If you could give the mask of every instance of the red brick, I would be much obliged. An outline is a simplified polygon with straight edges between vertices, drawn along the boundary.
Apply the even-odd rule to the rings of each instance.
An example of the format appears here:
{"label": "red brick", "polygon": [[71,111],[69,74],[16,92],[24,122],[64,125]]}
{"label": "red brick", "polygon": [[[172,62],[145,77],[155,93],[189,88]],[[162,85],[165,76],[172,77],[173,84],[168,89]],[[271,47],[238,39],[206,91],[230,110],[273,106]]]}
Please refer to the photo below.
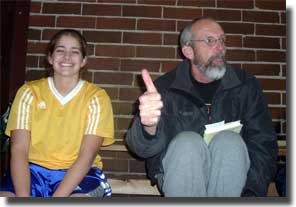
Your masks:
{"label": "red brick", "polygon": [[89,56],[93,56],[94,54],[94,48],[95,46],[91,44],[86,45],[88,46],[87,49],[87,54],[88,58]]}
{"label": "red brick", "polygon": [[282,76],[285,77],[286,77],[286,65],[282,65]]}
{"label": "red brick", "polygon": [[192,21],[190,20],[184,21],[180,20],[180,22],[178,19],[177,24],[177,31],[179,32],[183,30],[184,27],[185,29],[185,25],[186,26]]}
{"label": "red brick", "polygon": [[28,40],[41,40],[41,30],[35,29],[31,29],[29,28],[28,36]]}
{"label": "red brick", "polygon": [[242,36],[240,35],[227,35],[226,40],[226,46],[229,47],[242,47]]}
{"label": "red brick", "polygon": [[134,46],[116,45],[97,45],[96,48],[95,52],[96,56],[100,56],[115,57],[134,57],[135,55],[135,48]]}
{"label": "red brick", "polygon": [[182,6],[199,7],[215,7],[215,0],[178,0],[177,3],[178,6]]}
{"label": "red brick", "polygon": [[118,159],[119,158],[125,159],[124,158],[131,160],[135,160],[136,159],[132,157],[129,152],[117,152]]}
{"label": "red brick", "polygon": [[164,18],[181,19],[187,19],[191,20],[197,17],[202,15],[202,10],[198,8],[194,9],[188,8],[164,8],[164,15],[163,13]]}
{"label": "red brick", "polygon": [[119,144],[124,144],[124,140],[126,136],[127,130],[121,131],[117,131],[116,129],[115,133],[115,137],[117,140],[121,140],[119,141],[115,141]]}
{"label": "red brick", "polygon": [[282,96],[282,104],[284,104],[284,106],[287,102],[287,100],[286,93],[283,93]]}
{"label": "red brick", "polygon": [[142,159],[142,161],[138,160],[129,160],[129,166],[130,172],[135,173],[143,173],[147,172],[145,170],[145,163]]}
{"label": "red brick", "polygon": [[100,17],[98,18],[97,19],[96,28],[99,29],[114,29],[131,30],[135,30],[136,25],[136,21],[135,19],[123,18],[117,18],[119,17],[113,18],[106,18]]}
{"label": "red brick", "polygon": [[103,158],[101,159],[108,160],[108,158],[112,158],[115,159],[117,158],[116,154],[118,153],[114,151],[104,151],[104,147],[100,147],[100,150],[98,154]]}
{"label": "red brick", "polygon": [[128,6],[124,5],[123,8],[123,12],[122,16],[142,17],[156,17],[160,18],[161,16],[161,11],[162,11],[161,7],[149,6]]}
{"label": "red brick", "polygon": [[42,33],[42,40],[49,40],[60,30],[58,29],[44,29]]}
{"label": "red brick", "polygon": [[36,80],[42,78],[46,77],[48,73],[46,70],[28,70],[27,69],[26,74],[25,80],[28,81]]}
{"label": "red brick", "polygon": [[281,94],[279,93],[264,93],[265,96],[268,104],[275,104],[280,105],[281,103]]}
{"label": "red brick", "polygon": [[253,9],[254,7],[254,0],[238,0],[240,1],[236,0],[217,0],[217,7],[225,8],[229,8],[246,9]]}
{"label": "red brick", "polygon": [[163,61],[162,63],[162,67],[161,72],[168,72],[174,69],[180,62],[181,61]]}
{"label": "red brick", "polygon": [[30,7],[30,13],[40,13],[41,11],[41,3],[39,2],[31,2]]}
{"label": "red brick", "polygon": [[286,121],[283,121],[282,126],[282,131],[280,132],[285,133],[287,132],[287,126],[285,125],[287,125]]}
{"label": "red brick", "polygon": [[153,19],[155,20],[149,19],[140,19],[138,20],[137,29],[140,30],[145,30],[162,31],[175,31],[176,29],[176,21],[174,20],[167,20]]}
{"label": "red brick", "polygon": [[43,3],[43,13],[54,14],[81,14],[81,3],[60,3],[54,2],[56,3]]}
{"label": "red brick", "polygon": [[142,89],[137,88],[122,88],[122,86],[119,90],[119,99],[125,101],[135,101],[139,98],[138,97],[144,92],[140,90]]}
{"label": "red brick", "polygon": [[241,11],[235,10],[224,10],[218,9],[204,9],[203,11],[203,15],[205,16],[209,16],[219,21],[241,21]]}
{"label": "red brick", "polygon": [[97,0],[97,2],[113,3],[118,3],[125,4],[136,3],[137,0]]}
{"label": "red brick", "polygon": [[152,47],[138,46],[136,50],[136,56],[139,57],[156,58],[174,58],[175,56],[175,48],[167,47]]}
{"label": "red brick", "polygon": [[88,42],[94,42],[96,43],[101,42],[105,42],[120,43],[121,41],[121,32],[115,32],[97,31],[84,31],[83,34],[85,38],[86,38]]}
{"label": "red brick", "polygon": [[243,40],[243,46],[249,48],[269,48],[280,49],[280,39],[278,38],[259,37],[257,37],[245,36]]}
{"label": "red brick", "polygon": [[158,72],[160,67],[160,62],[158,61],[147,60],[131,59],[122,59],[121,62],[121,70],[124,71],[137,71],[137,72],[141,71],[141,69],[145,68],[152,72]]}
{"label": "red brick", "polygon": [[162,44],[167,45],[174,45],[174,46],[179,44],[179,34],[163,34],[164,36],[164,43]]}
{"label": "red brick", "polygon": [[93,70],[119,70],[120,62],[120,60],[116,58],[96,58],[90,57],[92,58],[88,58],[88,68],[89,68]]}
{"label": "red brick", "polygon": [[230,61],[254,61],[255,59],[255,52],[251,50],[232,50],[228,49],[226,55],[226,59]]}
{"label": "red brick", "polygon": [[120,5],[115,5],[97,4],[85,4],[84,6],[83,4],[83,9],[82,14],[85,15],[106,16],[121,16],[121,12],[122,6]]}
{"label": "red brick", "polygon": [[248,23],[220,23],[226,34],[228,33],[237,34],[254,34],[254,24]]}
{"label": "red brick", "polygon": [[61,16],[57,18],[57,26],[60,27],[77,28],[95,28],[95,23],[96,19],[93,17],[83,17],[65,16]]}
{"label": "red brick", "polygon": [[[140,74],[135,74],[135,80],[137,80],[133,82],[136,82],[133,84],[137,87],[142,88],[140,89],[144,92],[143,93],[146,91],[146,87],[143,81],[142,75]],[[150,73],[151,78],[153,81],[160,77],[162,75],[158,74],[152,74]],[[151,72],[150,70],[149,72]]]}
{"label": "red brick", "polygon": [[286,80],[282,79],[264,79],[258,78],[258,79],[260,82],[264,90],[281,90],[285,91],[286,89]]}
{"label": "red brick", "polygon": [[157,5],[174,5],[176,4],[176,0],[138,0],[138,4],[148,4],[152,5],[150,4]]}
{"label": "red brick", "polygon": [[259,64],[255,63],[253,64],[243,64],[242,68],[246,70],[255,75],[273,76],[279,76],[280,74],[280,65],[276,64]]}
{"label": "red brick", "polygon": [[282,24],[286,24],[286,12],[282,12],[281,15],[281,21],[280,21]]}
{"label": "red brick", "polygon": [[132,103],[122,102],[112,102],[112,105],[114,114],[119,115],[134,115],[137,109],[134,107]]}
{"label": "red brick", "polygon": [[118,88],[110,87],[103,87],[101,88],[105,89],[111,100],[117,100],[119,95],[119,90]]}
{"label": "red brick", "polygon": [[278,51],[257,51],[257,61],[275,62],[286,62],[286,52]]}
{"label": "red brick", "polygon": [[286,47],[286,43],[287,39],[286,38],[282,38],[281,41],[282,47],[280,48],[284,49],[288,48]]}
{"label": "red brick", "polygon": [[[58,0],[61,1],[70,1],[74,2],[72,1],[79,2],[81,3],[82,1],[80,0]],[[83,3],[88,2],[95,2],[98,0],[83,0],[83,2]]]}
{"label": "red brick", "polygon": [[132,85],[133,78],[132,74],[115,72],[116,73],[104,72],[95,72],[94,75],[94,82],[98,84],[106,84],[123,85]]}
{"label": "red brick", "polygon": [[229,63],[229,65],[235,68],[239,68],[242,69],[242,67],[243,69],[242,64],[238,63]]}
{"label": "red brick", "polygon": [[119,172],[128,172],[128,160],[122,159],[102,159],[103,163],[103,168],[104,172],[108,171]]}
{"label": "red brick", "polygon": [[28,42],[27,49],[27,53],[37,53],[41,54],[40,53],[45,55],[46,53],[48,43],[34,42]]}
{"label": "red brick", "polygon": [[83,69],[85,70],[81,73],[81,78],[84,80],[86,80],[90,82],[93,82],[93,76],[91,71],[90,73],[87,69]]}
{"label": "red brick", "polygon": [[34,15],[30,15],[29,20],[29,25],[32,26],[41,27],[39,26],[48,27],[54,27],[55,25],[55,18],[54,16],[50,16]]}
{"label": "red brick", "polygon": [[144,32],[146,33],[134,32],[124,32],[123,35],[123,43],[140,44],[157,45],[161,45],[162,41],[162,35],[157,33],[152,33]]}
{"label": "red brick", "polygon": [[260,24],[256,24],[256,35],[261,35],[278,36],[286,36],[286,26],[284,25],[270,25]]}
{"label": "red brick", "polygon": [[34,56],[28,55],[26,57],[26,67],[33,67],[37,68],[38,66],[38,58],[39,60],[38,56]]}
{"label": "red brick", "polygon": [[49,62],[48,64],[47,56],[43,55],[45,56],[39,56],[39,68],[45,68],[49,67]]}
{"label": "red brick", "polygon": [[278,13],[274,12],[252,11],[243,11],[243,21],[254,22],[258,22],[275,23],[279,23],[279,17]]}
{"label": "red brick", "polygon": [[255,5],[258,9],[271,10],[286,10],[286,1],[284,0],[255,0]]}
{"label": "red brick", "polygon": [[271,107],[270,109],[272,116],[273,119],[282,119],[284,118],[285,120],[286,116],[286,109],[284,108],[279,108]]}
{"label": "red brick", "polygon": [[123,130],[128,129],[132,121],[132,118],[115,118],[117,121],[117,128],[115,129],[119,130]]}

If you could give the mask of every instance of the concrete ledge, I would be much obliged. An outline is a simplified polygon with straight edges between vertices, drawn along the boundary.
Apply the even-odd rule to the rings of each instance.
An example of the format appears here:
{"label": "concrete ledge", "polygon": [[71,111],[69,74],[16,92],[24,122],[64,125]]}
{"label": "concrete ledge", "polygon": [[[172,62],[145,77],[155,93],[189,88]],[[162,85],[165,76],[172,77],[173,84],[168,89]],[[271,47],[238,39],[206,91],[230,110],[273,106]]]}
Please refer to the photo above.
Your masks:
{"label": "concrete ledge", "polygon": [[[147,180],[141,179],[132,179],[124,180],[108,178],[108,182],[111,186],[113,195],[114,194],[139,195],[145,195],[160,196],[160,194],[156,186],[151,186],[150,182],[147,178]],[[279,196],[276,189],[275,184],[276,183],[272,183],[269,185],[267,197],[277,197]]]}
{"label": "concrete ledge", "polygon": [[151,195],[160,196],[160,194],[156,186],[151,186],[150,182],[147,178],[147,180],[131,179],[127,180],[123,180],[108,178],[108,182],[111,186],[113,195],[114,194],[125,194],[144,195]]}

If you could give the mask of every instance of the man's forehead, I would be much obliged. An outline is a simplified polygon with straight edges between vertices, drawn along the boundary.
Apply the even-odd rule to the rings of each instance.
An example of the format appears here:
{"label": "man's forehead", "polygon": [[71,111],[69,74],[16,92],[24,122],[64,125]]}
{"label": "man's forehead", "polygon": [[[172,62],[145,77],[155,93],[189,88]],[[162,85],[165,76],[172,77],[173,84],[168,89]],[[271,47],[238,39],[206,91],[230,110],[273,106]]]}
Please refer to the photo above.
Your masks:
{"label": "man's forehead", "polygon": [[209,33],[210,34],[216,34],[220,35],[225,33],[224,32],[222,28],[219,24],[212,20],[201,20],[192,25],[192,32],[196,35],[201,35]]}

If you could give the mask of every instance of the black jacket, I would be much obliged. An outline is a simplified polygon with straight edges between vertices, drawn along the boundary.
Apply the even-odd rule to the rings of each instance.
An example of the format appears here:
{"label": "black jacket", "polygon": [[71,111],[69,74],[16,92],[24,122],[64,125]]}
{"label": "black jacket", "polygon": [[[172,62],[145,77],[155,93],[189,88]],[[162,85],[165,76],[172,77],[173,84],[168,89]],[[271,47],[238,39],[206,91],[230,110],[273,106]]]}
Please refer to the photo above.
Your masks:
{"label": "black jacket", "polygon": [[210,112],[200,96],[193,87],[190,77],[190,64],[188,60],[184,60],[176,69],[162,76],[154,82],[162,98],[164,105],[155,136],[147,136],[141,125],[140,120],[138,115],[136,115],[133,123],[127,134],[126,141],[129,149],[140,157],[146,160],[147,173],[153,184],[156,183],[155,175],[162,171],[162,166],[161,162],[170,141],[174,136],[183,131],[194,131],[202,135],[205,129],[204,125],[225,120],[226,123],[233,121],[240,120],[243,125],[241,134],[247,146],[251,163],[251,166],[247,177],[247,181],[241,196],[266,196],[269,183],[274,178],[276,171],[276,162],[278,149],[277,142],[277,138],[272,123],[270,114],[268,110],[266,101],[263,95],[262,90],[257,79],[253,76],[240,69],[234,69],[228,66],[220,85],[214,95]]}

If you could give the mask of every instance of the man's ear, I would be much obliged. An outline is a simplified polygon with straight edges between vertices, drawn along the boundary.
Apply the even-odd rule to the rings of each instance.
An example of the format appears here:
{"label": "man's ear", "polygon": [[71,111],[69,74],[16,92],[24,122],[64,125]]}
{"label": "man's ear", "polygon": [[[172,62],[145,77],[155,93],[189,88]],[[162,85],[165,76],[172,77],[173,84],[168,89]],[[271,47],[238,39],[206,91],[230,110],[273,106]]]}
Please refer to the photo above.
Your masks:
{"label": "man's ear", "polygon": [[183,46],[182,48],[182,52],[185,57],[190,60],[194,59],[194,52],[192,47],[190,46]]}

